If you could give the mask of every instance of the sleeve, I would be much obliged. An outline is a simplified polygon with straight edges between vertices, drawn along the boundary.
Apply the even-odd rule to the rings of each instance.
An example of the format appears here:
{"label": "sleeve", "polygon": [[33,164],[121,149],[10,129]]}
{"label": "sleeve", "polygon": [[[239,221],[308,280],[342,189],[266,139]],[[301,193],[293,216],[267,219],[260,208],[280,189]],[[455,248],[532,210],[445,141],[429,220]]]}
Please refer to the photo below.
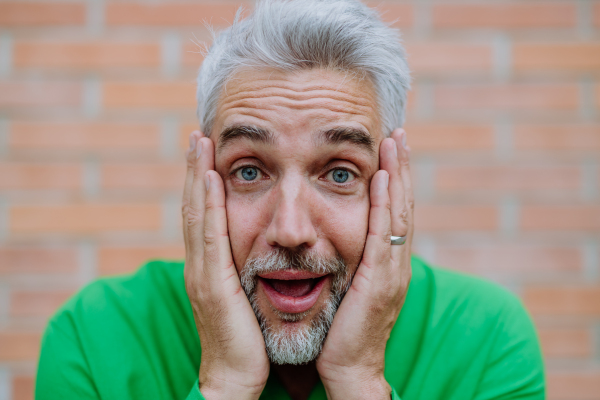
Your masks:
{"label": "sleeve", "polygon": [[35,388],[35,400],[42,400],[95,400],[100,399],[89,370],[89,367],[81,349],[79,341],[75,335],[70,335],[58,327],[55,322],[50,322],[43,336]]}
{"label": "sleeve", "polygon": [[199,381],[197,380],[194,384],[191,390],[186,399],[187,400],[205,400],[204,396],[202,394],[199,389]]}
{"label": "sleeve", "polygon": [[401,400],[401,399],[397,393],[394,387],[392,387],[391,399],[394,400]]}
{"label": "sleeve", "polygon": [[507,400],[511,399],[528,400],[545,400],[545,385],[543,361],[538,337],[530,317],[519,299],[512,296],[501,314],[496,330],[495,342],[488,356],[485,368],[477,389],[475,400]]}

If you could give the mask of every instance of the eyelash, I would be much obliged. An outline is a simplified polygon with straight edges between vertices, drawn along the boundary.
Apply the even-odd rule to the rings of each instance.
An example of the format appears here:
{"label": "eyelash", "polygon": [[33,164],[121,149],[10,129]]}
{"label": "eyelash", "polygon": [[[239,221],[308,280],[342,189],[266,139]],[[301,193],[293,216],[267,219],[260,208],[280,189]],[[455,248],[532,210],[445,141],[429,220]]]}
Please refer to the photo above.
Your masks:
{"label": "eyelash", "polygon": [[[251,164],[246,164],[248,165],[243,165],[237,168],[231,172],[231,176],[235,178],[239,181],[243,182],[243,184],[251,184],[263,179],[269,175],[263,172],[263,170],[255,165]],[[247,181],[242,179],[237,178],[237,173],[243,169],[245,168],[254,168],[258,170],[262,176],[260,179],[251,181]]]}
{"label": "eyelash", "polygon": [[[354,182],[358,177],[357,173],[347,168],[343,167],[333,167],[328,170],[322,175],[324,180],[337,186],[346,186]],[[269,176],[260,168],[255,165],[250,164],[240,166],[231,172],[231,176],[235,178],[244,184],[252,184]],[[350,182],[344,183],[339,183],[331,181],[326,179],[326,176],[330,173],[336,170],[341,170],[346,171],[351,174],[353,178]],[[261,179],[257,180],[249,181],[237,178],[237,173],[245,168],[256,168],[262,175]]]}
{"label": "eyelash", "polygon": [[[358,175],[358,174],[351,170],[347,168],[343,167],[334,167],[330,169],[324,174],[326,181],[340,187],[347,186],[351,184],[357,179]],[[348,172],[351,176],[351,180],[347,182],[341,183],[340,183],[326,179],[327,176],[331,173],[336,170],[340,170]]]}

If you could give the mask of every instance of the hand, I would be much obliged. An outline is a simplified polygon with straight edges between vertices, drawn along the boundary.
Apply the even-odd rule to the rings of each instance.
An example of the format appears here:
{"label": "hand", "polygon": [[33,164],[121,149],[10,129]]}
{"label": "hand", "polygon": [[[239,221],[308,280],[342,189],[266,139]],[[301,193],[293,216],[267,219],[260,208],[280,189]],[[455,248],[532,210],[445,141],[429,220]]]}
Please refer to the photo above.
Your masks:
{"label": "hand", "polygon": [[202,354],[199,375],[200,389],[206,399],[232,398],[241,399],[258,399],[265,385],[269,372],[269,363],[262,334],[255,315],[241,286],[231,252],[226,218],[224,185],[220,176],[214,169],[214,146],[212,141],[196,131],[190,135],[190,149],[187,153],[187,170],[182,205],[184,239],[186,248],[186,259],[184,273],[187,293],[191,303],[202,348]]}
{"label": "hand", "polygon": [[[404,146],[406,134],[403,129],[396,129],[390,137],[382,141],[380,148],[380,169],[372,178],[370,189],[371,205],[368,232],[362,259],[354,276],[353,281],[335,316],[321,354],[317,360],[317,368],[329,399],[389,399],[391,390],[384,377],[384,359],[386,344],[404,302],[411,277],[410,256],[413,228],[413,197],[410,176],[408,151]],[[390,245],[390,235],[407,237],[405,245]]]}

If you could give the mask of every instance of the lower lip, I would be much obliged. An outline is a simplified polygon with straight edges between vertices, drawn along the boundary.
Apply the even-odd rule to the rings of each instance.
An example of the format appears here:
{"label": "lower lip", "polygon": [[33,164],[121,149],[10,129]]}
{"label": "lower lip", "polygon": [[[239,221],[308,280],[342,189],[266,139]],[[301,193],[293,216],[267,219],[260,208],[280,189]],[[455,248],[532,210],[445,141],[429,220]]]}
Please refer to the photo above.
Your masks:
{"label": "lower lip", "polygon": [[307,311],[314,306],[318,299],[328,277],[322,277],[309,293],[303,296],[297,297],[288,296],[278,292],[271,285],[259,277],[259,281],[268,299],[275,308],[281,312],[288,313],[301,313]]}

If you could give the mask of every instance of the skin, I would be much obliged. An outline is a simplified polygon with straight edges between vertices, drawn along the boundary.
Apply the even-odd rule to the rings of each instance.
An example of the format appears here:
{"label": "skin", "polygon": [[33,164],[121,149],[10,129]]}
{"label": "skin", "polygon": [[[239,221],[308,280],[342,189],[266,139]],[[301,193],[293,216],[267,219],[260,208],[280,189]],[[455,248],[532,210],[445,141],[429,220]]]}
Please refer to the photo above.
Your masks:
{"label": "skin", "polygon": [[[319,376],[330,399],[389,398],[391,390],[383,375],[385,345],[402,306],[410,280],[410,255],[413,201],[404,131],[397,128],[387,140],[382,133],[374,88],[370,81],[337,71],[314,69],[291,73],[267,69],[238,72],[230,81],[219,100],[216,119],[209,139],[198,131],[191,133],[187,174],[182,207],[186,253],[185,280],[203,350],[199,375],[200,389],[207,399],[234,398],[258,399],[272,367],[294,399],[306,399]],[[305,248],[312,252],[330,256],[340,254],[355,277],[336,315],[321,354],[314,363],[303,366],[270,366],[258,323],[239,281],[238,274],[248,258],[267,253],[276,247]],[[372,148],[350,141],[330,142],[322,141],[321,131],[336,128],[362,130],[372,141]],[[252,140],[246,137],[224,140],[224,131],[233,126],[253,126],[272,133],[269,141]],[[269,306],[269,302],[259,284],[258,295],[259,306],[272,326],[278,329],[289,323],[281,321]],[[316,303],[297,326],[308,323],[321,308],[330,291],[328,282]],[[247,182],[239,173],[241,167],[255,167],[259,172],[257,180]],[[341,184],[332,180],[332,170],[349,170],[351,181]],[[391,234],[408,237],[406,245],[390,246]]]}

